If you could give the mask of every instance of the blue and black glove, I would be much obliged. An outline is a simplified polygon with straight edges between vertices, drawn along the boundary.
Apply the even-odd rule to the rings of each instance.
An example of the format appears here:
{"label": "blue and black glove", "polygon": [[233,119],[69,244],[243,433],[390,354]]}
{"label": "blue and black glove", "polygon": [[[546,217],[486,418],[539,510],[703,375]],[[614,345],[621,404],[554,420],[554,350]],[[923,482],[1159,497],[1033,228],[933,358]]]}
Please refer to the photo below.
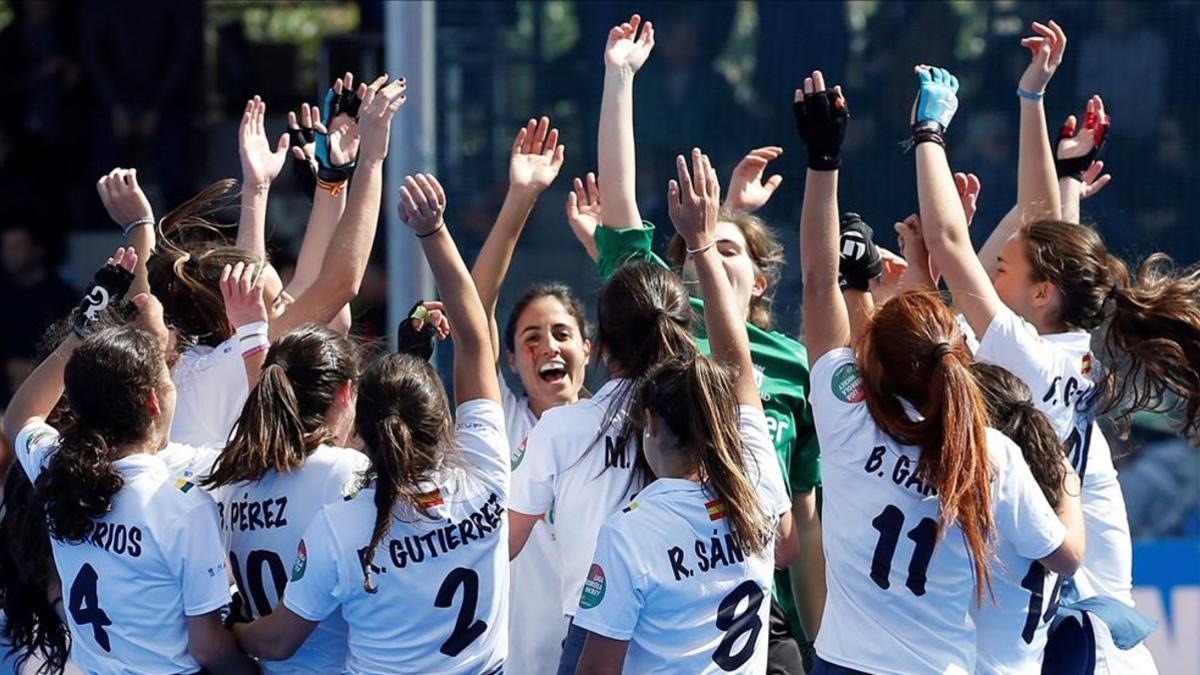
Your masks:
{"label": "blue and black glove", "polygon": [[[356,120],[361,102],[356,93],[349,89],[344,89],[340,94],[331,87],[327,92],[321,107],[321,119],[327,127],[331,126],[336,116],[343,114],[348,115]],[[340,182],[348,179],[356,164],[352,162],[343,165],[334,165],[331,160],[327,134],[317,133],[315,155],[318,165],[317,179],[328,182]]]}
{"label": "blue and black glove", "polygon": [[912,140],[914,145],[923,142],[932,141],[944,146],[943,136],[958,108],[957,92],[959,87],[959,80],[946,69],[934,67],[922,67],[917,70],[920,87],[914,107],[914,116],[912,128]]}

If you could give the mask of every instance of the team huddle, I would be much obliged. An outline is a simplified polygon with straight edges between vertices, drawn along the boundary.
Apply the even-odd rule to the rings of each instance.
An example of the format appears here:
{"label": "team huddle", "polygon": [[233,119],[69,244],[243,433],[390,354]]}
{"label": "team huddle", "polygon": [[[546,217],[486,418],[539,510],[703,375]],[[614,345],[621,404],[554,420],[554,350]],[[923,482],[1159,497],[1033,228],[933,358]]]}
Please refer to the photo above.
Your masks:
{"label": "team huddle", "polygon": [[[98,182],[101,200],[128,240],[100,268],[76,310],[49,334],[50,350],[4,411],[3,436],[17,462],[5,481],[0,564],[5,650],[55,673],[70,664],[89,673],[1059,673],[1155,673],[1143,640],[1152,629],[1133,607],[1130,537],[1124,503],[1099,416],[1172,409],[1187,436],[1200,436],[1200,269],[1178,271],[1159,253],[1131,272],[1079,218],[1080,202],[1109,182],[1097,157],[1111,122],[1098,95],[1050,141],[1042,98],[1067,46],[1061,26],[1034,22],[1029,65],[1018,82],[1020,141],[1016,203],[977,252],[968,233],[981,183],[947,163],[947,130],[958,109],[958,79],[942,68],[918,65],[910,119],[920,211],[896,223],[900,251],[883,250],[859,215],[838,209],[838,176],[852,98],[815,71],[796,89],[793,110],[807,162],[800,221],[804,343],[772,329],[771,300],[784,258],[774,232],[756,215],[783,180],[763,175],[781,147],[751,150],[724,187],[701,149],[679,156],[665,195],[675,234],[662,258],[636,201],[633,81],[654,47],[654,26],[635,15],[608,33],[595,173],[573,181],[565,217],[603,279],[593,328],[573,290],[560,282],[531,286],[498,324],[498,297],[527,217],[563,166],[564,148],[547,118],[530,119],[513,141],[507,196],[473,268],[458,253],[443,186],[429,173],[403,177],[399,213],[424,251],[440,298],[417,304],[400,328],[394,354],[347,337],[377,228],[391,121],[405,102],[405,80],[338,78],[321,103],[289,114],[289,130],[273,148],[264,131],[265,103],[248,101],[238,136],[243,177],[236,237],[210,220],[234,181],[222,181],[157,219],[132,170],[116,169]],[[294,275],[285,283],[266,257],[266,203],[272,183],[290,162],[312,192],[312,207]],[[453,341],[453,381],[444,383],[429,359],[440,340]],[[609,379],[594,393],[583,387],[589,361],[603,365]]]}

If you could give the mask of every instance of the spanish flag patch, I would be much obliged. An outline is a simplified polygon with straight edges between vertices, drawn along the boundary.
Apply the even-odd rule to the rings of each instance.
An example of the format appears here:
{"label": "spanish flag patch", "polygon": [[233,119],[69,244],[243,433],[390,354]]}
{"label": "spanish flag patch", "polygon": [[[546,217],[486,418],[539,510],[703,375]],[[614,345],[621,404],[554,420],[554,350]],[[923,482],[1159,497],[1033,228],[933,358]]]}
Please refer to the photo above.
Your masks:
{"label": "spanish flag patch", "polygon": [[184,478],[180,478],[175,485],[181,492],[186,493],[193,487],[194,487],[194,483],[191,482]]}
{"label": "spanish flag patch", "polygon": [[435,489],[428,493],[418,496],[418,503],[420,507],[427,510],[439,506],[443,505],[444,502],[440,493],[440,489]]}
{"label": "spanish flag patch", "polygon": [[713,500],[706,503],[706,508],[711,522],[712,521],[721,520],[725,514],[725,504],[720,500]]}
{"label": "spanish flag patch", "polygon": [[1087,376],[1091,376],[1092,366],[1092,358],[1090,353],[1083,355],[1082,360],[1082,364],[1081,369],[1082,375]]}

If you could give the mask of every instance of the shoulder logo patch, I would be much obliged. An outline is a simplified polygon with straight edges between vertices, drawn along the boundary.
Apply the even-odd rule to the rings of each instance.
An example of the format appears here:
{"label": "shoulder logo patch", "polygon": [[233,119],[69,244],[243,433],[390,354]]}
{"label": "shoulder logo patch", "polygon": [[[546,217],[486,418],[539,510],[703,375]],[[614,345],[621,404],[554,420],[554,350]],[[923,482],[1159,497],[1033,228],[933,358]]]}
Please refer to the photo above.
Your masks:
{"label": "shoulder logo patch", "polygon": [[836,398],[846,403],[858,403],[864,400],[865,396],[862,388],[861,377],[856,365],[852,363],[844,363],[835,370],[831,379],[832,392]]}
{"label": "shoulder logo patch", "polygon": [[513,452],[511,458],[511,470],[515,471],[521,464],[526,453],[527,445],[527,438],[524,437]]}
{"label": "shoulder logo patch", "polygon": [[175,482],[175,487],[184,493],[188,492],[193,488],[195,484],[185,478],[181,478]]}
{"label": "shoulder logo patch", "polygon": [[606,589],[606,582],[604,572],[600,565],[593,563],[585,581],[580,601],[580,607],[583,609],[590,609],[599,605],[602,601],[604,597]]}
{"label": "shoulder logo patch", "polygon": [[292,569],[290,581],[294,582],[299,580],[305,575],[307,564],[307,551],[305,542],[302,538],[298,544],[297,557]]}

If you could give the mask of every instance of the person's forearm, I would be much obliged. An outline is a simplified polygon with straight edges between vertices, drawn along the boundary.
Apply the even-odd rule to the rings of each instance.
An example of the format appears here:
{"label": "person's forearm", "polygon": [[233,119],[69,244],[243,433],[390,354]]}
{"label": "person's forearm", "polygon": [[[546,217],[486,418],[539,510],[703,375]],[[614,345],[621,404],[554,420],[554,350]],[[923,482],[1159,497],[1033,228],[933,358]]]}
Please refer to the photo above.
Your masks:
{"label": "person's forearm", "polygon": [[861,336],[874,312],[875,307],[872,294],[851,288],[843,289],[843,295],[849,316],[852,344],[856,344]]}
{"label": "person's forearm", "polygon": [[474,354],[486,349],[490,343],[488,323],[474,283],[459,253],[447,227],[442,226],[438,231],[419,240],[430,267],[445,310],[452,323],[456,348]]}
{"label": "person's forearm", "polygon": [[319,275],[324,257],[347,203],[346,190],[341,190],[336,197],[328,190],[316,189],[313,204],[299,252],[294,275],[287,289],[291,297],[297,297],[313,283]]}
{"label": "person's forearm", "polygon": [[252,185],[243,183],[241,195],[239,221],[236,242],[238,246],[260,257],[265,257],[266,249],[265,242],[266,212],[270,183]]}
{"label": "person's forearm", "polygon": [[1044,218],[1060,218],[1061,206],[1053,152],[1047,131],[1045,111],[1042,101],[1020,98],[1020,138],[1018,164],[1018,190],[1017,201],[1022,222],[1029,222]]}
{"label": "person's forearm", "polygon": [[801,629],[809,642],[814,641],[819,629],[824,608],[826,592],[825,577],[825,563],[822,545],[822,537],[819,519],[808,525],[797,525],[800,547],[800,554],[789,568],[793,597],[801,625]]}
{"label": "person's forearm", "polygon": [[233,635],[227,631],[221,630],[217,639],[221,642],[212,657],[206,659],[202,665],[208,672],[253,675],[259,672],[257,665],[239,647]]}
{"label": "person's forearm", "polygon": [[950,237],[968,237],[965,217],[948,163],[945,149],[937,143],[927,142],[916,146],[916,167],[919,207],[924,239],[935,264],[944,271],[946,266],[938,255],[946,250],[940,243]]}
{"label": "person's forearm", "polygon": [[127,239],[127,245],[133,248],[137,254],[138,258],[134,272],[134,278],[126,297],[131,298],[141,293],[151,293],[148,277],[148,261],[153,254],[156,246],[156,227],[154,223],[134,227],[130,232]]}
{"label": "person's forearm", "polygon": [[356,168],[356,178],[351,184],[347,204],[322,261],[318,280],[345,287],[345,296],[339,306],[353,299],[366,269],[376,232],[382,199],[383,163],[382,159],[376,161],[360,161]]}
{"label": "person's forearm", "polygon": [[[722,362],[742,368],[751,368],[749,346],[744,316],[738,314],[729,280],[724,271],[720,254],[714,245],[705,251],[692,257],[704,301],[704,317],[712,356]],[[710,242],[698,242],[694,245],[707,246]]]}
{"label": "person's forearm", "polygon": [[598,183],[604,210],[605,225],[619,229],[640,226],[641,219],[636,200],[636,162],[633,123],[633,94],[634,72],[621,68],[608,68],[605,73],[598,139]]}
{"label": "person's forearm", "polygon": [[476,259],[471,275],[488,319],[490,337],[494,354],[499,358],[500,352],[500,340],[498,324],[495,315],[501,287],[509,269],[518,239],[539,196],[538,191],[522,187],[510,187],[496,220]]}
{"label": "person's forearm", "polygon": [[12,443],[21,429],[32,417],[47,417],[63,394],[64,389],[63,378],[66,363],[79,343],[79,340],[72,332],[24,381],[13,396],[8,405],[2,421],[3,431],[7,439]]}
{"label": "person's forearm", "polygon": [[1061,202],[1061,220],[1071,223],[1078,223],[1080,218],[1083,183],[1079,180],[1071,177],[1064,177],[1058,180],[1058,186]]}
{"label": "person's forearm", "polygon": [[1014,205],[995,227],[979,250],[977,257],[987,273],[991,275],[996,272],[998,258],[1009,238],[1021,229],[1022,223],[1019,205]]}

